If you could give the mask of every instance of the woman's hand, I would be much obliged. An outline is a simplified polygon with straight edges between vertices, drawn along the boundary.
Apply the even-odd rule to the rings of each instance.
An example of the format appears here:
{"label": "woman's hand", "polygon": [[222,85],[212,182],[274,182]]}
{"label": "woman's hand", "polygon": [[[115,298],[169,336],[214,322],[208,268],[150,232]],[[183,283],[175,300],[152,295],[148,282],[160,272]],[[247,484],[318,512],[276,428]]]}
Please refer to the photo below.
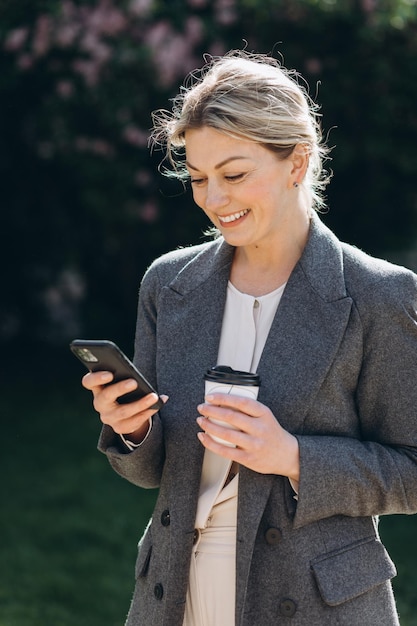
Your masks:
{"label": "woman's hand", "polygon": [[[202,417],[197,418],[197,422],[204,432],[198,434],[199,438],[205,447],[213,452],[230,459],[259,473],[283,475],[295,482],[299,481],[299,448],[297,439],[287,431],[282,428],[268,407],[257,401],[246,397],[219,393],[206,396],[204,403],[198,406],[198,410]],[[210,435],[220,438],[237,447],[230,447],[214,441]],[[230,424],[230,428],[215,424],[208,417]]]}
{"label": "woman's hand", "polygon": [[[93,393],[93,404],[95,409],[100,415],[101,421],[112,428],[117,434],[128,435],[129,440],[135,443],[140,443],[148,433],[150,419],[158,410],[151,408],[158,399],[157,394],[151,393],[140,399],[127,404],[118,404],[117,398],[137,388],[136,380],[129,379],[109,385],[114,375],[110,372],[87,373],[82,380],[82,385]],[[167,397],[162,395],[162,400],[166,401]]]}

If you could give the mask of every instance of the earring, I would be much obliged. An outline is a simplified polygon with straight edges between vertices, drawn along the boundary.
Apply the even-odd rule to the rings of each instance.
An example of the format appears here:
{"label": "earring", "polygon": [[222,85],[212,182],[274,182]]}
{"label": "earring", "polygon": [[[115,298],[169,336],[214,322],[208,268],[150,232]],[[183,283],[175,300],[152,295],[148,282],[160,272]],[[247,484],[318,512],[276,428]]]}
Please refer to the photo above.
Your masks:
{"label": "earring", "polygon": [[299,184],[296,180],[293,184],[294,189],[295,188],[298,188],[299,186]]}

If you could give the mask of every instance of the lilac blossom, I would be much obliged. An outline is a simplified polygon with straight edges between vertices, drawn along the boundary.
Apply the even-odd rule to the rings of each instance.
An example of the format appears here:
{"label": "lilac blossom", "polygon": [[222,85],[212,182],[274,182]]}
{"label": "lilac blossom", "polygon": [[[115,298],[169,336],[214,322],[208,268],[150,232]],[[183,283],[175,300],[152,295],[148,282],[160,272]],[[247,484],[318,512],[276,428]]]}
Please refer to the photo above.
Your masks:
{"label": "lilac blossom", "polygon": [[142,220],[146,222],[150,223],[154,222],[157,218],[159,213],[158,209],[158,205],[152,200],[146,200],[139,208],[139,214]]}
{"label": "lilac blossom", "polygon": [[203,8],[207,6],[208,0],[188,0],[188,3],[190,7],[195,8]]}
{"label": "lilac blossom", "polygon": [[75,139],[74,144],[75,147],[78,151],[83,152],[90,153],[105,157],[110,157],[114,156],[114,149],[112,145],[107,141],[102,139],[85,137],[86,136],[79,136]]}
{"label": "lilac blossom", "polygon": [[39,58],[45,56],[48,52],[50,48],[51,44],[52,22],[51,18],[47,15],[41,15],[38,19],[36,25],[34,34],[32,42],[32,49],[34,57]]}
{"label": "lilac blossom", "polygon": [[21,27],[12,30],[6,37],[4,44],[4,49],[9,52],[16,52],[22,49],[28,37],[29,32],[29,28],[25,27]]}
{"label": "lilac blossom", "polygon": [[62,79],[57,82],[56,87],[56,91],[59,96],[63,99],[69,99],[74,95],[75,91],[75,87],[73,82],[69,80]]}
{"label": "lilac blossom", "polygon": [[152,26],[146,34],[144,40],[151,50],[153,55],[153,59],[158,71],[158,78],[161,85],[167,86],[173,83],[189,71],[197,64],[193,54],[193,50],[197,35],[196,28],[199,28],[198,22],[194,21],[188,24],[188,32],[181,34],[174,30],[168,21],[161,21]]}
{"label": "lilac blossom", "polygon": [[146,17],[150,12],[153,7],[153,0],[131,0],[131,1],[128,7],[129,12],[134,15],[140,17]]}
{"label": "lilac blossom", "polygon": [[215,4],[215,16],[217,21],[222,25],[230,25],[236,22],[237,18],[237,13],[235,4],[235,0],[217,0]]}
{"label": "lilac blossom", "polygon": [[123,130],[122,135],[126,142],[132,145],[139,147],[146,147],[148,142],[148,133],[142,130],[134,124],[128,124]]}

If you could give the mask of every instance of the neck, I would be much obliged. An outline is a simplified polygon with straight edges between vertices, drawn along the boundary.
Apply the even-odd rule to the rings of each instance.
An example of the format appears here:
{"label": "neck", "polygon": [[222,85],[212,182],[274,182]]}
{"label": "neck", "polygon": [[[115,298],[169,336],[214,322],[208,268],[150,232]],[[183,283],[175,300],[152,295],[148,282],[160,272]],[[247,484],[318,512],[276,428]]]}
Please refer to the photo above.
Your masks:
{"label": "neck", "polygon": [[305,214],[305,219],[292,222],[290,228],[282,230],[278,236],[274,237],[271,241],[248,246],[236,247],[230,278],[235,287],[241,291],[256,296],[263,295],[272,291],[287,282],[294,268],[302,254],[308,239],[310,223],[310,217]]}

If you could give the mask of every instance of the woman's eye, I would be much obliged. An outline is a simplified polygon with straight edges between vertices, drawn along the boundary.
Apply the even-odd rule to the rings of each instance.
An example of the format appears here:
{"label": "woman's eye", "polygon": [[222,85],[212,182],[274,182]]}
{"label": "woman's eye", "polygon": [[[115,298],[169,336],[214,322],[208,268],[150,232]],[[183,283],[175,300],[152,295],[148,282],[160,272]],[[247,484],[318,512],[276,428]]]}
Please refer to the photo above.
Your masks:
{"label": "woman's eye", "polygon": [[238,174],[232,175],[226,175],[225,178],[227,181],[234,182],[240,180],[244,177],[244,174],[242,173]]}
{"label": "woman's eye", "polygon": [[[242,179],[245,175],[244,173],[240,173],[238,174],[224,175],[224,179],[228,182],[237,182]],[[203,177],[192,177],[189,179],[191,184],[196,185],[201,185],[205,183],[207,179]]]}

